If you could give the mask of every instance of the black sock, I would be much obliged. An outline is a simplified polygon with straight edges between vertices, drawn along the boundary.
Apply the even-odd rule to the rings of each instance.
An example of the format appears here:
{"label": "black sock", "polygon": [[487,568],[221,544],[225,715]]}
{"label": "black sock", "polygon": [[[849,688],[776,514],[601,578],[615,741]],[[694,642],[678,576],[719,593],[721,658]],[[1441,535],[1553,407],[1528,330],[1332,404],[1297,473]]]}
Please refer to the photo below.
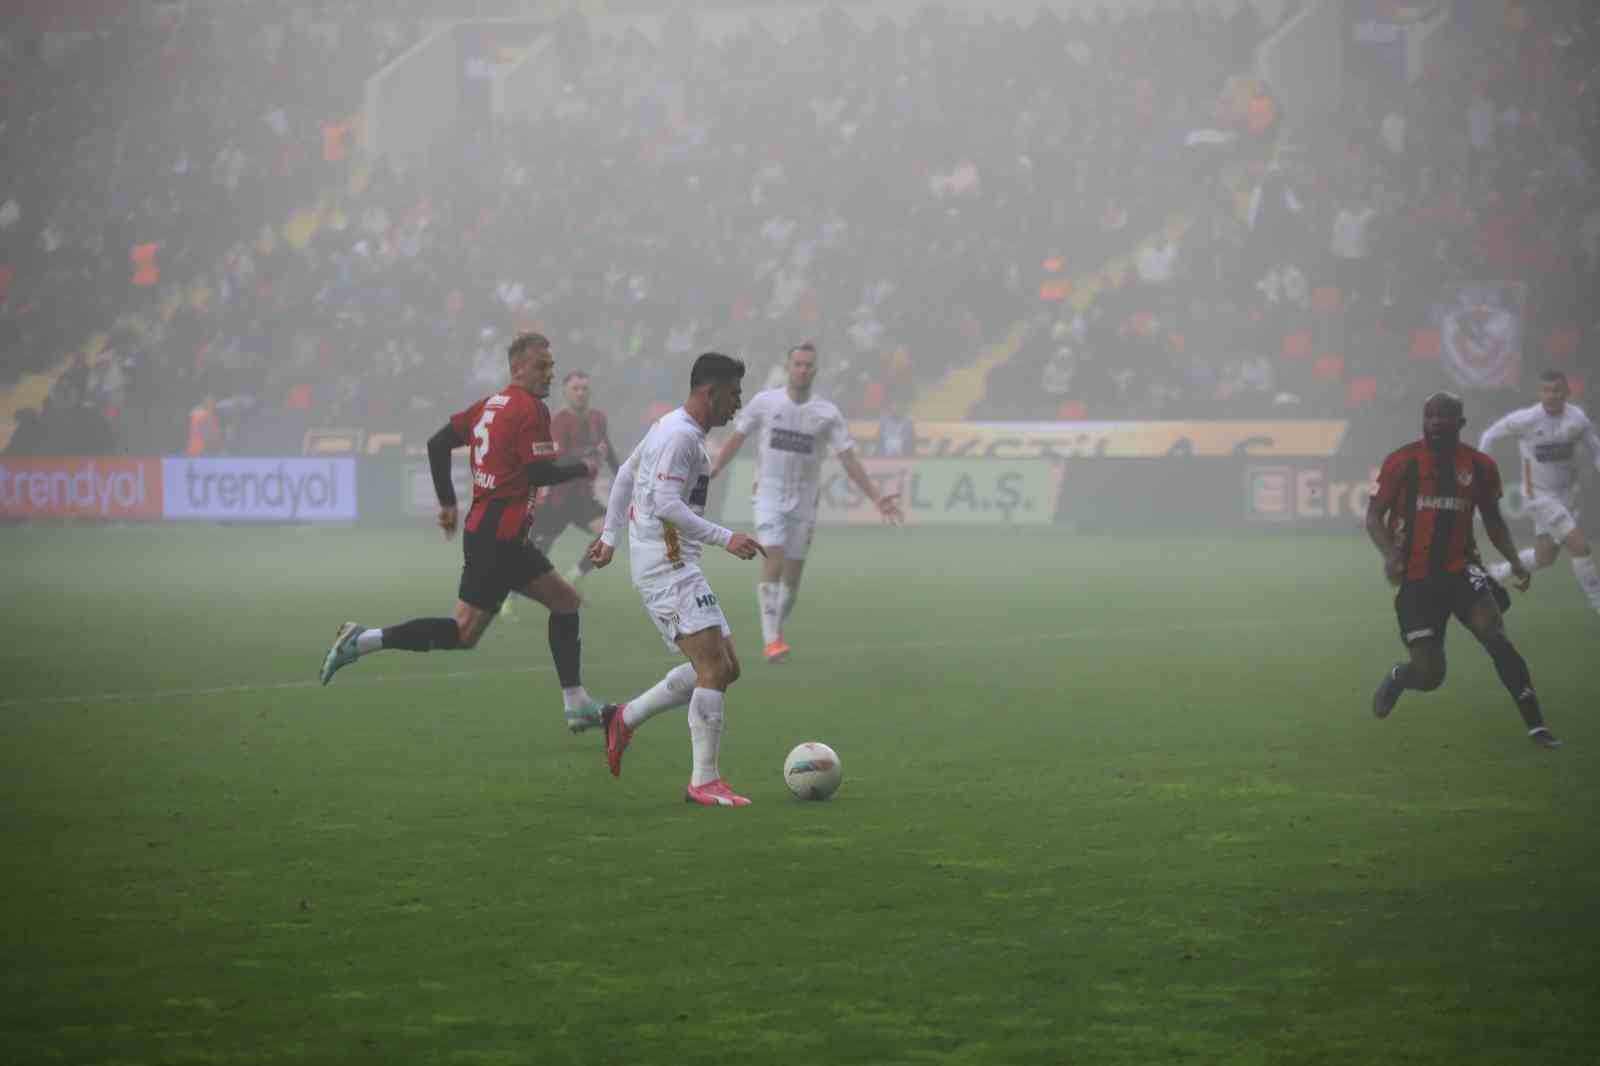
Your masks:
{"label": "black sock", "polygon": [[561,687],[565,689],[581,686],[581,645],[578,613],[553,613],[549,617],[548,637],[550,649]]}
{"label": "black sock", "polygon": [[1540,707],[1532,685],[1531,674],[1524,659],[1507,638],[1500,636],[1485,642],[1485,647],[1490,655],[1502,684],[1512,696],[1525,723],[1531,729],[1544,725]]}
{"label": "black sock", "polygon": [[386,627],[383,631],[383,648],[421,652],[455,649],[459,642],[459,632],[455,619],[434,617],[414,619],[394,626]]}

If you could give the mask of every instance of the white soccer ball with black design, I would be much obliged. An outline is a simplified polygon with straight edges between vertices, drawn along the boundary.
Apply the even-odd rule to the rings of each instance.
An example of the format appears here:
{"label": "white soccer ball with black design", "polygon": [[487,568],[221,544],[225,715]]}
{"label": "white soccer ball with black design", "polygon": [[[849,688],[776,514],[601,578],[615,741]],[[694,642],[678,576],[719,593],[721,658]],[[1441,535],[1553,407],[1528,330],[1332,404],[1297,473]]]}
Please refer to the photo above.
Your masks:
{"label": "white soccer ball with black design", "polygon": [[798,799],[819,801],[829,798],[838,789],[842,779],[842,764],[836,752],[826,744],[818,742],[807,742],[797,745],[787,756],[784,766],[785,784]]}

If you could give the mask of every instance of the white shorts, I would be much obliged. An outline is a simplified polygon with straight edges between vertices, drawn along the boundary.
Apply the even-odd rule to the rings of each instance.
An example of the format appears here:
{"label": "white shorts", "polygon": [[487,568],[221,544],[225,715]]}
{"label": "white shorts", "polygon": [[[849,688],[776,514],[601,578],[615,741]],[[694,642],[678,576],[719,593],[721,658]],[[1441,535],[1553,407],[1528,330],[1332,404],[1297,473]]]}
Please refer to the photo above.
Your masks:
{"label": "white shorts", "polygon": [[638,588],[644,607],[669,648],[678,651],[678,638],[716,627],[726,637],[733,634],[716,596],[702,572],[696,567],[674,575],[671,581]]}
{"label": "white shorts", "polygon": [[786,512],[764,508],[758,502],[755,507],[755,535],[758,543],[767,548],[776,547],[782,549],[786,559],[803,560],[807,557],[815,526],[815,515],[804,512]]}
{"label": "white shorts", "polygon": [[1575,494],[1565,497],[1554,495],[1540,495],[1527,501],[1526,510],[1533,519],[1536,536],[1549,536],[1558,543],[1564,542],[1577,526],[1578,518]]}

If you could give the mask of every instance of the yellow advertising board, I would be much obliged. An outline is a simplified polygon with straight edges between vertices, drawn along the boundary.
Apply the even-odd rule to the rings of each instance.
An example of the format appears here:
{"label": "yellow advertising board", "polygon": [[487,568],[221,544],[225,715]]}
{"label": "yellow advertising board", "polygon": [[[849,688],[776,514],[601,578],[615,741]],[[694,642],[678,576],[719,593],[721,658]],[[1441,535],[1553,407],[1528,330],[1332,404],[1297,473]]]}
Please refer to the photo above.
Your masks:
{"label": "yellow advertising board", "polygon": [[[1329,457],[1337,454],[1349,427],[1343,420],[1244,420],[1236,421],[919,422],[915,426],[915,455],[921,457],[1008,459],[1043,458],[1159,458],[1248,456],[1265,457]],[[851,422],[851,434],[860,445],[876,444],[879,424],[869,421]]]}

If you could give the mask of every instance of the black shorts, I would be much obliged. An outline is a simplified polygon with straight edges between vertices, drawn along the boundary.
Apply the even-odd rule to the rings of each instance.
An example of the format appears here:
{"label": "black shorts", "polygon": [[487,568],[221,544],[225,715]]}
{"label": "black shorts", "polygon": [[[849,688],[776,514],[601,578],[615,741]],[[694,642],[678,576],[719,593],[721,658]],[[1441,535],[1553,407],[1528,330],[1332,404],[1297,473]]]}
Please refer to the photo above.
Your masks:
{"label": "black shorts", "polygon": [[570,499],[555,507],[540,507],[535,511],[530,541],[546,551],[570,525],[585,530],[594,520],[605,518],[606,508],[588,494],[574,494]]}
{"label": "black shorts", "polygon": [[483,610],[498,612],[510,590],[523,588],[531,581],[551,571],[553,566],[547,557],[531,544],[523,541],[499,541],[488,532],[482,530],[462,536],[464,560],[458,595],[460,600]]}
{"label": "black shorts", "polygon": [[1510,599],[1503,587],[1480,566],[1471,563],[1462,572],[1404,583],[1395,597],[1395,607],[1403,643],[1408,646],[1417,641],[1429,639],[1443,641],[1448,622],[1452,614],[1466,625],[1472,609],[1481,599],[1490,598],[1503,612],[1510,608]]}

